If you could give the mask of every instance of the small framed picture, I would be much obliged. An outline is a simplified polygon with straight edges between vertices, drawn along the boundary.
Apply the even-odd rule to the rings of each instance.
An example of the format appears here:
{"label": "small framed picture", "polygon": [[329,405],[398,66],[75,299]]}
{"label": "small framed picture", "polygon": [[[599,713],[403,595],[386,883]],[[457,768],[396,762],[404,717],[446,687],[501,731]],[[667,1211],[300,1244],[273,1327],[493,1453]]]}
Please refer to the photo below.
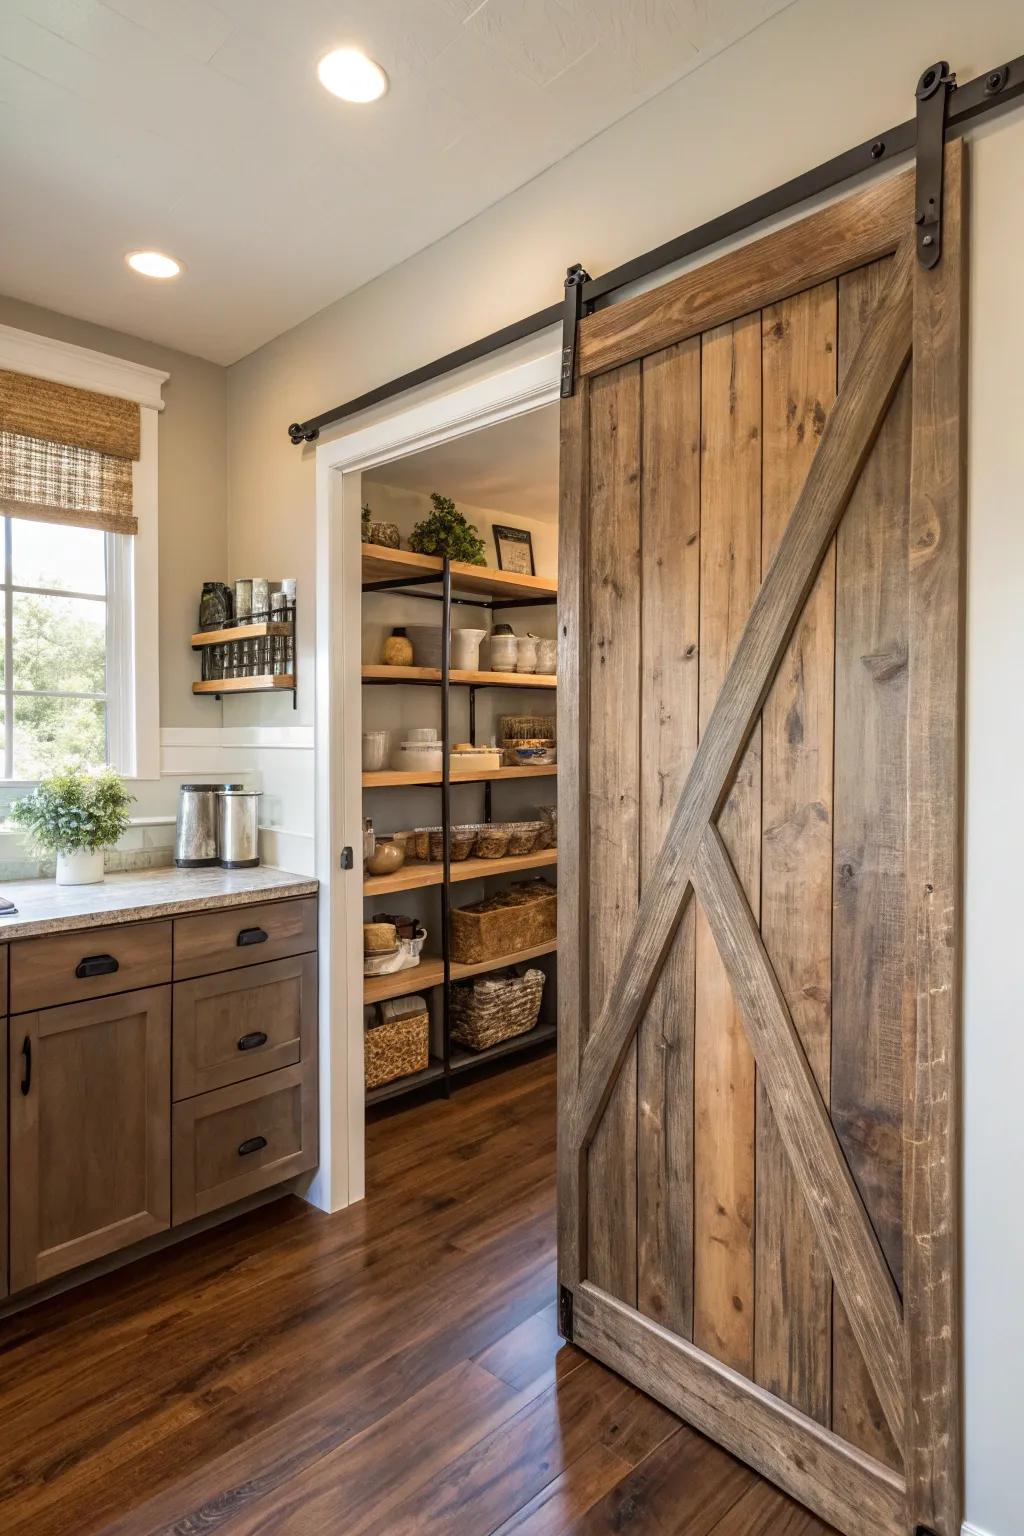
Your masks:
{"label": "small framed picture", "polygon": [[521,574],[536,575],[531,535],[528,530],[494,524],[493,531],[499,570]]}

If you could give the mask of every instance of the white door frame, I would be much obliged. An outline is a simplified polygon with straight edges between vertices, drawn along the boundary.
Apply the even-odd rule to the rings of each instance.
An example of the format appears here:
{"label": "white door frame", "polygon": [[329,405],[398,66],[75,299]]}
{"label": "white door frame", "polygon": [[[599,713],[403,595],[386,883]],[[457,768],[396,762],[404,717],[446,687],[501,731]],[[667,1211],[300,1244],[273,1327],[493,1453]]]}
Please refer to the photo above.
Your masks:
{"label": "white door frame", "polygon": [[[335,1211],[363,1197],[365,1100],[363,1072],[361,786],[361,559],[360,540],[361,476],[364,471],[552,403],[559,398],[560,354],[556,351],[511,368],[496,354],[493,372],[321,444],[316,448],[316,609],[315,858],[320,887],[320,1166],[306,1197],[323,1210]],[[354,868],[343,872],[339,863],[344,846],[352,847]]]}

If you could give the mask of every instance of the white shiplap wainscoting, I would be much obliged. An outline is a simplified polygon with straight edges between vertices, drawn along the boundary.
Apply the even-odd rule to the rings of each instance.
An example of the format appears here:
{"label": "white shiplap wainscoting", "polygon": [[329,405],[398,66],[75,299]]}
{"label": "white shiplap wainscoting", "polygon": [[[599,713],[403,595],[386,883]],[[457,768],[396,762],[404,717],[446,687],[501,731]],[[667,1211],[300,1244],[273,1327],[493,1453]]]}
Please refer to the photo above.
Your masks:
{"label": "white shiplap wainscoting", "polygon": [[260,815],[261,854],[265,863],[299,874],[314,875],[314,734],[312,725],[166,728],[161,729],[161,781],[187,781],[189,777],[239,780],[263,792]]}

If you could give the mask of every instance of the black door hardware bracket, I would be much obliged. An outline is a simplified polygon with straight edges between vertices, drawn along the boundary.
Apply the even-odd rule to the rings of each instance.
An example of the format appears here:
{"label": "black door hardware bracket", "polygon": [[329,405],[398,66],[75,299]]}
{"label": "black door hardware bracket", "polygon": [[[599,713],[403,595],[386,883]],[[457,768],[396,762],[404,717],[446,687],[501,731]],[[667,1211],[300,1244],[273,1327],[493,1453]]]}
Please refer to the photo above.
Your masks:
{"label": "black door hardware bracket", "polygon": [[916,88],[917,118],[915,215],[918,262],[927,269],[935,268],[941,257],[944,154],[948,101],[956,86],[956,78],[945,61],[939,61],[922,72]]}
{"label": "black door hardware bracket", "polygon": [[583,313],[583,285],[592,279],[580,263],[568,267],[564,285],[565,289],[561,359],[561,377],[560,394],[562,398],[571,397],[574,392],[577,339],[579,321]]}

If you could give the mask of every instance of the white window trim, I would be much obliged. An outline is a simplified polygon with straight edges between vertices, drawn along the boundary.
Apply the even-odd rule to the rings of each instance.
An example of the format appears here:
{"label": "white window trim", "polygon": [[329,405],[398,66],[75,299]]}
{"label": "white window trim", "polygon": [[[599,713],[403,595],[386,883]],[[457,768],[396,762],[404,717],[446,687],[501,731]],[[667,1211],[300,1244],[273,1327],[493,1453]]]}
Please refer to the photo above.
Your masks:
{"label": "white window trim", "polygon": [[127,778],[154,779],[160,778],[159,695],[158,454],[157,416],[164,406],[161,389],[170,374],[97,351],[0,325],[0,368],[136,401],[140,406],[140,459],[133,464],[133,509],[138,521],[138,534],[124,539],[119,584],[130,592],[131,635],[111,637],[127,651],[128,665],[116,669],[109,686],[118,690],[118,708],[124,727],[122,739],[111,744],[120,760],[114,764]]}

